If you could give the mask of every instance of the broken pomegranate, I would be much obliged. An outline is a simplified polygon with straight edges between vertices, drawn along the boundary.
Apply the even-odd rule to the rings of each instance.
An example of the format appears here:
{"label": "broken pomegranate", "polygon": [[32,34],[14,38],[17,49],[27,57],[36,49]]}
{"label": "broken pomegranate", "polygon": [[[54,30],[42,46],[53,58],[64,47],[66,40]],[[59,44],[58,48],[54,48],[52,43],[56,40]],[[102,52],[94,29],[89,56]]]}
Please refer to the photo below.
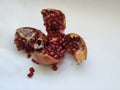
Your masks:
{"label": "broken pomegranate", "polygon": [[48,34],[64,33],[64,32],[66,25],[65,15],[59,10],[55,9],[43,9],[41,12],[43,16],[44,24],[46,26],[46,30]]}
{"label": "broken pomegranate", "polygon": [[[55,70],[57,70],[57,67],[54,65],[62,61],[66,52],[67,52],[74,56],[74,57],[78,63],[78,64],[82,63],[82,61],[86,59],[87,55],[87,49],[86,45],[84,41],[78,34],[72,33],[65,35],[64,32],[66,27],[66,23],[65,16],[60,10],[52,9],[43,9],[41,12],[43,17],[45,28],[46,26],[47,35],[46,35],[39,30],[31,27],[23,27],[19,28],[16,30],[14,43],[15,43],[18,50],[23,50],[27,52],[28,53],[27,56],[29,59],[32,55],[32,61],[37,64],[53,65],[52,69]],[[31,77],[33,73],[31,73],[27,76]]]}
{"label": "broken pomegranate", "polygon": [[78,34],[72,33],[68,34],[65,36],[65,41],[67,42],[66,47],[67,52],[68,52],[73,55],[76,60],[77,60],[78,64],[82,63],[83,60],[86,60],[87,54],[87,48],[85,43],[82,37],[81,38]]}
{"label": "broken pomegranate", "polygon": [[19,28],[16,30],[14,42],[15,43],[17,48],[19,49],[17,50],[24,50],[28,53],[36,51],[36,50],[41,51],[45,44],[46,37],[45,34],[44,35],[41,31],[31,27],[22,27],[20,28]]}
{"label": "broken pomegranate", "polygon": [[35,71],[33,67],[30,67],[29,70],[30,72],[34,72]]}

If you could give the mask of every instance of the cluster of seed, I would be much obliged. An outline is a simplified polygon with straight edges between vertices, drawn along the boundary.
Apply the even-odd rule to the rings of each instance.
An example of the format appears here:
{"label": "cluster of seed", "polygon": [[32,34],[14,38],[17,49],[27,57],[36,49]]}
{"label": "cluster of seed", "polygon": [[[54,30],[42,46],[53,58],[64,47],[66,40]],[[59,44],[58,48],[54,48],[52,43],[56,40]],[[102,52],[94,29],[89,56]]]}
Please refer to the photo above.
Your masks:
{"label": "cluster of seed", "polygon": [[44,9],[43,9],[41,13],[42,13],[44,21],[44,25],[46,26],[46,30],[48,33],[49,35],[52,31],[52,33],[60,33],[62,30],[63,32],[66,26],[65,25],[65,17],[63,13],[59,10],[54,10],[50,9],[52,10]]}
{"label": "cluster of seed", "polygon": [[49,38],[48,36],[48,40],[46,41],[48,41],[45,45],[44,49],[43,50],[43,54],[47,54],[52,57],[58,59],[60,59],[64,57],[65,49],[64,45],[63,47],[64,41],[64,37],[65,35],[62,36],[62,34],[59,38],[58,35],[56,38],[56,36]]}
{"label": "cluster of seed", "polygon": [[80,47],[80,37],[71,37],[69,34],[65,36],[66,47],[67,51],[71,53],[72,54],[74,54],[76,50],[77,51]]}
{"label": "cluster of seed", "polygon": [[[26,48],[26,44],[27,40],[26,39],[21,37],[21,36],[16,35],[15,40],[16,46],[18,50],[25,50]],[[16,32],[16,34],[17,34],[17,33]]]}

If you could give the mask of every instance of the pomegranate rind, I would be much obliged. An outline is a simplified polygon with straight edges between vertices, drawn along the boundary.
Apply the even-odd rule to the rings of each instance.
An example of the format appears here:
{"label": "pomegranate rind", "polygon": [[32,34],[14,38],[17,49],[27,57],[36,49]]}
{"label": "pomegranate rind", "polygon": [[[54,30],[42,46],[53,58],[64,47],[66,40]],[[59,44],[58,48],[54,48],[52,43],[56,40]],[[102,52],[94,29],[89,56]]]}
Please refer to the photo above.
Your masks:
{"label": "pomegranate rind", "polygon": [[73,55],[76,60],[78,63],[79,64],[80,64],[85,60],[87,59],[87,47],[85,42],[83,38],[79,35],[74,33],[71,33],[67,35],[70,35],[71,38],[76,37],[80,37],[79,46],[81,47],[76,51],[75,52]]}
{"label": "pomegranate rind", "polygon": [[32,54],[36,61],[37,62],[40,64],[49,65],[61,62],[62,60],[63,59],[59,59],[59,60],[54,58],[47,54],[37,53],[39,52],[33,52]]}

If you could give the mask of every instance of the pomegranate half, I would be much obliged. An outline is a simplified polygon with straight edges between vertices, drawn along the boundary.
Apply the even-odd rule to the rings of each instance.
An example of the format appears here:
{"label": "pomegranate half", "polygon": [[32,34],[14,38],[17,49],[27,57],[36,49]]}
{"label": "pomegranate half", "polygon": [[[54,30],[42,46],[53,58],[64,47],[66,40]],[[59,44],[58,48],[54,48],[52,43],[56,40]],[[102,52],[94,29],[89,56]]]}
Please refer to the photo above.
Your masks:
{"label": "pomegranate half", "polygon": [[76,60],[77,60],[78,64],[82,63],[83,60],[86,60],[87,54],[87,48],[85,43],[82,37],[80,37],[80,35],[73,33],[69,33],[71,34],[67,34],[65,37],[65,41],[67,42],[66,47],[67,52],[73,55]]}

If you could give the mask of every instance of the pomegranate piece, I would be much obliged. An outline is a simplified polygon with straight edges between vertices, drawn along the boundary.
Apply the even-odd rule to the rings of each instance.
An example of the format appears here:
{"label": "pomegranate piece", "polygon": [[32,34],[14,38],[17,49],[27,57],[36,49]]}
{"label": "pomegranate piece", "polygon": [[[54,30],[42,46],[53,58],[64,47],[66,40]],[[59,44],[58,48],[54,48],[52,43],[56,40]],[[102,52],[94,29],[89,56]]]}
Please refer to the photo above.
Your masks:
{"label": "pomegranate piece", "polygon": [[44,47],[46,38],[45,33],[44,35],[41,31],[31,27],[23,27],[19,28],[16,30],[14,42],[15,43],[17,48],[19,49],[17,50],[23,50],[27,52],[27,53],[32,52],[38,50],[39,51]]}
{"label": "pomegranate piece", "polygon": [[69,33],[71,34],[67,34],[65,37],[66,47],[67,52],[68,52],[73,55],[76,60],[77,60],[78,64],[82,63],[83,60],[86,60],[87,54],[87,48],[85,43],[82,37],[81,37],[77,34],[73,33]]}
{"label": "pomegranate piece", "polygon": [[60,37],[55,37],[49,40],[49,41],[43,50],[42,53],[36,52],[33,53],[33,55],[36,61],[41,64],[46,64],[47,65],[57,63],[62,61],[66,51],[64,45],[63,47],[64,42],[65,38],[64,40],[64,34],[62,38],[62,35],[60,39]]}
{"label": "pomegranate piece", "polygon": [[46,30],[48,34],[64,33],[64,31],[66,27],[66,23],[65,16],[60,10],[54,9],[43,9],[41,12],[43,17],[44,23],[45,27],[46,25]]}

